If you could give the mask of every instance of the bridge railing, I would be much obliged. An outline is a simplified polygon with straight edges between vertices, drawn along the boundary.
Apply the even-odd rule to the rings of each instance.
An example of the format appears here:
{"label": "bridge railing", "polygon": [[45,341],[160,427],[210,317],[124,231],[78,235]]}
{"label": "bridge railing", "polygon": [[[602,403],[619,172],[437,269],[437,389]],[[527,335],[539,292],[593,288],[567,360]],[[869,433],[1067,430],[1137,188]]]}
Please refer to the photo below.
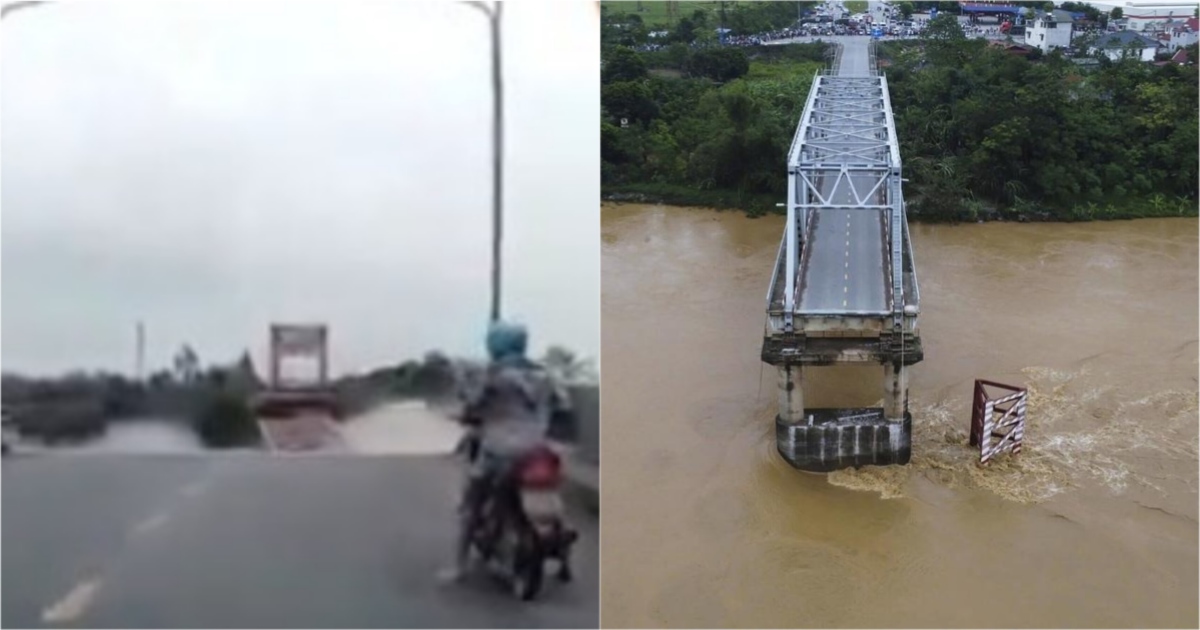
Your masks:
{"label": "bridge railing", "polygon": [[819,75],[828,76],[836,75],[840,66],[840,61],[842,57],[843,45],[839,43],[830,43],[832,52],[828,66],[822,69],[818,73]]}
{"label": "bridge railing", "polygon": [[[776,288],[779,284],[779,277],[780,273],[787,273],[782,268],[784,257],[786,252],[788,231],[785,228],[783,237],[781,240],[770,281],[766,298],[766,308],[767,312],[772,312],[774,308],[774,301]],[[781,300],[781,303],[785,301]]]}

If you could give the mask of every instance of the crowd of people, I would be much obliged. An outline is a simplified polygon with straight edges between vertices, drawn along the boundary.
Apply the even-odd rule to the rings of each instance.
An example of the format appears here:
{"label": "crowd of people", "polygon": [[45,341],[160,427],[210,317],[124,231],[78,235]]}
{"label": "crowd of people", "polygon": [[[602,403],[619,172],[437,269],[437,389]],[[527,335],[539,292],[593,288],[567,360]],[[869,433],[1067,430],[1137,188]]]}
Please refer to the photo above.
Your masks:
{"label": "crowd of people", "polygon": [[[824,37],[854,35],[871,35],[878,26],[867,22],[852,22],[848,24],[838,24],[834,22],[807,22],[794,27],[744,35],[725,34],[723,44],[729,46],[752,47],[804,37]],[[914,16],[910,21],[893,23],[889,26],[880,28],[882,38],[891,39],[917,37],[928,26],[929,18]],[[963,30],[968,36],[987,37],[997,37],[1002,34],[998,25],[963,24]],[[671,45],[666,42],[666,32],[656,34],[656,39],[637,47],[638,52],[652,52],[667,49]],[[693,49],[699,49],[706,45],[694,41],[688,46]]]}

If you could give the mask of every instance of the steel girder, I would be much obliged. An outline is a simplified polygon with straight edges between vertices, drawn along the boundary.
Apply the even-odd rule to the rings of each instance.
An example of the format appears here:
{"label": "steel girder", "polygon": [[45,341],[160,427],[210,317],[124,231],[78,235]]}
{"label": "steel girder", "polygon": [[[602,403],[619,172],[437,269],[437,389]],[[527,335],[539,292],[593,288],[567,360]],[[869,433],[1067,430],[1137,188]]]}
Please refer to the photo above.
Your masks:
{"label": "steel girder", "polygon": [[[852,77],[817,73],[788,155],[789,187],[783,257],[785,279],[783,301],[786,330],[790,330],[798,302],[797,283],[812,212],[820,210],[857,210],[888,213],[886,243],[890,259],[886,263],[896,332],[900,332],[906,299],[904,292],[904,258],[909,254],[907,224],[901,186],[901,160],[886,78],[882,76]],[[915,305],[916,295],[910,295],[908,301]],[[915,272],[911,284],[915,290]]]}

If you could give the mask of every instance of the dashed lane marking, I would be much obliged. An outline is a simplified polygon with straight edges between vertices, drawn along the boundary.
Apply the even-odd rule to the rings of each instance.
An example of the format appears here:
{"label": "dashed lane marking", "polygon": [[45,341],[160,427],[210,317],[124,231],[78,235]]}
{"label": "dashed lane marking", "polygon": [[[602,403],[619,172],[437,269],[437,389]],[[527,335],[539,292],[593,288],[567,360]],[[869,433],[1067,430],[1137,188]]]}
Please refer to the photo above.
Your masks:
{"label": "dashed lane marking", "polygon": [[198,495],[206,489],[207,485],[206,481],[202,480],[198,480],[190,483],[182,488],[181,488],[180,493],[184,496],[189,497],[193,497]]}
{"label": "dashed lane marking", "polygon": [[79,583],[64,597],[43,611],[42,618],[43,623],[64,623],[76,620],[86,612],[95,598],[101,583],[100,578],[94,578]]}
{"label": "dashed lane marking", "polygon": [[167,512],[160,512],[136,524],[132,531],[133,535],[142,535],[159,528],[167,522],[169,518]]}

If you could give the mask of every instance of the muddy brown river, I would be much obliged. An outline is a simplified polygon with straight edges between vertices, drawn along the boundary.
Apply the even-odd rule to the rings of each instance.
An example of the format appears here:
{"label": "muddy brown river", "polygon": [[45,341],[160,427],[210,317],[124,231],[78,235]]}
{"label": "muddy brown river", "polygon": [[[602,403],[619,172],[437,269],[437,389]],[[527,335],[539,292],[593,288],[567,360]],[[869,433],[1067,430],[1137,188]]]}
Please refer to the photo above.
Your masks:
{"label": "muddy brown river", "polygon": [[[739,213],[655,206],[605,204],[602,209],[603,269],[603,626],[611,627],[1197,627],[1198,221],[1177,219],[1070,224],[913,225],[912,234],[922,298],[921,327],[927,359],[912,370],[913,460],[910,466],[811,474],[794,471],[774,451],[775,374],[759,360],[768,280],[783,230],[783,218],[748,219]],[[1031,388],[1024,452],[979,469],[977,451],[967,446],[972,388],[977,377]],[[812,407],[880,404],[882,367],[808,369],[805,402]]]}

